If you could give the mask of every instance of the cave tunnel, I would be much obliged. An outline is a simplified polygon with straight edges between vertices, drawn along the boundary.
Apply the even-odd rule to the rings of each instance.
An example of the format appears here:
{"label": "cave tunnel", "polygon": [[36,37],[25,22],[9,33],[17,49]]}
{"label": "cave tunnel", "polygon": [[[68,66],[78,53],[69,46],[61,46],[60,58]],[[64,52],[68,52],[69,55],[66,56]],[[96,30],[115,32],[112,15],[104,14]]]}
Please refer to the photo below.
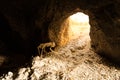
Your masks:
{"label": "cave tunnel", "polygon": [[70,42],[72,42],[76,40],[77,42],[77,39],[79,43],[81,40],[81,44],[77,43],[80,45],[84,44],[83,45],[83,46],[88,43],[90,43],[90,37],[89,33],[90,33],[89,16],[81,12],[76,12],[70,15],[66,18],[61,23],[58,29],[57,29],[58,31],[56,32],[55,28],[52,26],[49,27],[49,36],[52,41],[55,41],[57,46],[64,46]]}
{"label": "cave tunnel", "polygon": [[[76,42],[76,44],[83,47],[87,45],[87,48],[91,49],[98,54],[106,57],[107,59],[116,63],[119,65],[120,59],[120,26],[120,14],[119,9],[120,11],[120,5],[119,7],[120,2],[117,0],[110,1],[108,0],[100,0],[96,1],[96,0],[91,1],[85,0],[86,1],[79,0],[81,1],[78,0],[74,2],[72,0],[68,1],[62,1],[58,0],[58,1],[53,0],[51,1],[47,0],[43,0],[39,1],[38,0],[32,1],[25,0],[19,1],[14,0],[10,1],[6,0],[4,1],[0,1],[0,71],[1,75],[9,70],[23,66],[27,66],[31,64],[31,60],[34,56],[38,55],[37,48],[41,43],[55,42],[57,48],[55,49],[60,48],[65,46],[71,42]],[[83,22],[84,19],[87,22]],[[84,32],[81,31],[86,31]]]}

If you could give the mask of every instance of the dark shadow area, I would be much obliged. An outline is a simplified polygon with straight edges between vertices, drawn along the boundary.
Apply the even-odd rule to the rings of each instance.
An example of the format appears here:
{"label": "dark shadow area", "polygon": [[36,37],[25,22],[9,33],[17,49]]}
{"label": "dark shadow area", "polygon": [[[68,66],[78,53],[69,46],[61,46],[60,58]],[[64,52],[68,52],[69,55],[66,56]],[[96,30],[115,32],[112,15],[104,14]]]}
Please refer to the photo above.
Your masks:
{"label": "dark shadow area", "polygon": [[35,51],[32,45],[32,44],[33,43],[29,44],[31,41],[32,40],[28,41],[25,41],[18,32],[12,30],[12,29],[4,15],[1,12],[0,14],[0,56],[4,56],[6,57],[4,62],[3,60],[2,66],[1,64],[0,66],[0,75],[7,73],[9,71],[13,71],[13,72],[15,71],[16,72],[19,67],[24,66],[31,65],[28,63],[31,63],[31,56],[32,56],[34,51]]}
{"label": "dark shadow area", "polygon": [[120,70],[120,63],[116,61],[112,58],[107,55],[106,56],[104,52],[100,52],[102,53],[98,53],[102,59],[102,64],[107,65],[109,67],[114,67],[119,70]]}

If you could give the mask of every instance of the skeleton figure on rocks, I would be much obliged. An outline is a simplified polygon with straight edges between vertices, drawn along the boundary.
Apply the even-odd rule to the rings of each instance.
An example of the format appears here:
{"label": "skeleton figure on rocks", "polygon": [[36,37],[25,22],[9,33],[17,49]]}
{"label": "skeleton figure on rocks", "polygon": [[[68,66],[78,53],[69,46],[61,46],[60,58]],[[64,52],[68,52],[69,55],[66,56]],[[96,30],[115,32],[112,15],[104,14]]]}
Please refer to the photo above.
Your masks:
{"label": "skeleton figure on rocks", "polygon": [[[42,57],[43,57],[43,55],[49,52],[55,52],[51,49],[54,48],[56,46],[55,43],[56,42],[49,42],[47,43],[43,43],[41,44],[37,47],[39,55]],[[48,49],[48,50],[47,51],[47,49]]]}

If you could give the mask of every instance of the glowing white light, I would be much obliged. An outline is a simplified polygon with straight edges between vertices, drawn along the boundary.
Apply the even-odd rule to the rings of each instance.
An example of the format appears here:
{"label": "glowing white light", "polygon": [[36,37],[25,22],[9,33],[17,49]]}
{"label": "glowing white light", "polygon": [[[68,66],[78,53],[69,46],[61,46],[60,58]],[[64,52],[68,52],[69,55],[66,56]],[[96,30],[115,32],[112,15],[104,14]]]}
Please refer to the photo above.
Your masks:
{"label": "glowing white light", "polygon": [[72,15],[71,17],[70,15],[70,19],[73,21],[80,22],[89,22],[89,18],[88,15],[83,14],[85,13],[78,12],[77,13]]}
{"label": "glowing white light", "polygon": [[83,13],[79,12],[76,13],[72,15],[68,18],[69,22],[69,35],[70,39],[75,39],[79,37],[82,39],[84,36],[84,38],[87,37],[89,38],[90,27],[89,22],[89,16]]}

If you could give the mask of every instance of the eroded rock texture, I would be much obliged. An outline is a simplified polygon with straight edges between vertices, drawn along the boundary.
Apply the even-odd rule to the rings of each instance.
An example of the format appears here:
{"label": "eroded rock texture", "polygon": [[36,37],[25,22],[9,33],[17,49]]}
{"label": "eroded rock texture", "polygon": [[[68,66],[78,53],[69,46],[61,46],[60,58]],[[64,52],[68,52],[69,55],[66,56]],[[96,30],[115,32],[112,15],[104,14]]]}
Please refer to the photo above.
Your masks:
{"label": "eroded rock texture", "polygon": [[97,52],[103,55],[105,55],[109,57],[110,58],[112,58],[112,60],[116,60],[116,61],[120,62],[120,58],[119,60],[120,54],[120,24],[119,20],[120,16],[118,11],[119,7],[119,6],[116,5],[118,4],[109,4],[94,11],[94,10],[92,11],[94,15],[95,16],[89,19],[93,19],[90,21],[91,25],[91,32],[92,46],[95,50]]}
{"label": "eroded rock texture", "polygon": [[9,54],[9,51],[15,52],[24,53],[27,55],[34,53],[34,52],[36,48],[40,43],[52,41],[56,42],[57,45],[62,46],[61,41],[65,42],[67,40],[67,36],[66,32],[68,27],[64,27],[61,25],[65,25],[67,26],[67,23],[65,23],[67,17],[68,17],[72,14],[79,11],[83,12],[89,15],[90,19],[91,30],[90,34],[92,47],[96,52],[107,56],[115,61],[120,62],[120,18],[120,5],[119,7],[120,1],[118,0],[112,0],[114,1],[106,0],[91,0],[93,1],[87,0],[79,0],[75,1],[71,0],[67,1],[63,0],[35,0],[31,1],[27,0],[19,0],[21,1],[14,0],[8,1],[10,0],[3,0],[5,1],[0,1],[0,33],[1,53],[6,53],[6,49],[7,50]]}

